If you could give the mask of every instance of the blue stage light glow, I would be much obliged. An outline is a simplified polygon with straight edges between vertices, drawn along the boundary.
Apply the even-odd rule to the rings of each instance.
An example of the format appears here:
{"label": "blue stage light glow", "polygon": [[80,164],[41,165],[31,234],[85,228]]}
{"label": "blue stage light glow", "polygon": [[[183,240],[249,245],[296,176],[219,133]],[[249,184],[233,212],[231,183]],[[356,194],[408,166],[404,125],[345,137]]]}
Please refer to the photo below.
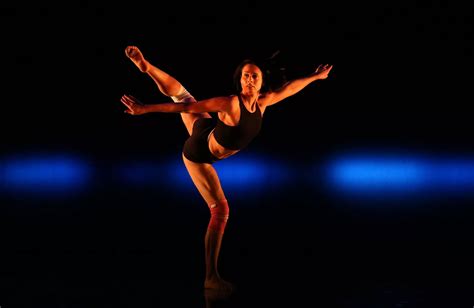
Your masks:
{"label": "blue stage light glow", "polygon": [[343,157],[334,158],[331,162],[326,165],[326,178],[331,190],[340,193],[356,194],[362,196],[385,196],[404,195],[429,197],[430,194],[437,195],[450,192],[455,192],[472,195],[474,186],[474,159],[456,158],[439,158],[426,156],[404,155],[354,155],[348,154]]}
{"label": "blue stage light glow", "polygon": [[[262,158],[256,155],[242,155],[217,162],[214,165],[220,181],[225,191],[244,192],[265,192],[285,183],[291,178],[291,169],[283,163],[267,158]],[[179,180],[189,182],[190,178],[185,168],[183,172],[175,173]]]}
{"label": "blue stage light glow", "polygon": [[18,155],[2,159],[0,163],[0,173],[2,190],[7,193],[23,193],[26,195],[33,195],[62,196],[66,194],[77,192],[85,188],[91,177],[92,170],[89,165],[80,159],[67,155],[55,155],[32,154],[28,155]]}
{"label": "blue stage light glow", "polygon": [[164,172],[165,168],[160,164],[152,161],[141,160],[128,163],[122,163],[118,168],[118,177],[122,183],[126,185],[139,186],[152,186],[164,182],[167,176]]}
{"label": "blue stage light glow", "polygon": [[[218,162],[213,165],[217,172],[221,183],[225,191],[256,191],[268,189],[273,189],[275,185],[280,185],[289,179],[290,175],[290,169],[272,160],[259,158],[258,156],[242,155],[242,157],[234,157],[224,160]],[[178,160],[167,162],[158,162],[142,160],[137,162],[123,164],[119,169],[120,178],[126,183],[134,185],[164,187],[171,190],[179,191],[196,189],[182,160]]]}

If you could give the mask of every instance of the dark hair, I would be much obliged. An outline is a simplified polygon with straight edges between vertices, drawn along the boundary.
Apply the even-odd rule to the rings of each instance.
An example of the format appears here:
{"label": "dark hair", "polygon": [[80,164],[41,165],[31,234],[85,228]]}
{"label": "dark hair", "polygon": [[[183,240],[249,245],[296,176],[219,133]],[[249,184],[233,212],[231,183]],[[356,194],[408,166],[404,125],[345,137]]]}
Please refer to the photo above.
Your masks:
{"label": "dark hair", "polygon": [[249,58],[242,61],[237,67],[234,72],[233,77],[234,87],[238,94],[242,91],[241,83],[240,83],[242,72],[243,67],[248,64],[253,64],[260,68],[262,72],[262,85],[261,92],[265,93],[276,89],[283,85],[287,80],[285,74],[285,68],[277,61],[276,56],[281,52],[277,51],[272,56],[261,61]]}
{"label": "dark hair", "polygon": [[262,66],[256,61],[252,59],[245,59],[238,65],[234,72],[233,77],[234,87],[238,94],[242,91],[241,82],[240,82],[242,74],[242,71],[245,65],[250,64],[251,64],[255,65],[261,69],[263,75],[262,78],[262,85],[261,92],[265,92],[269,89],[266,89],[266,78],[264,70]]}

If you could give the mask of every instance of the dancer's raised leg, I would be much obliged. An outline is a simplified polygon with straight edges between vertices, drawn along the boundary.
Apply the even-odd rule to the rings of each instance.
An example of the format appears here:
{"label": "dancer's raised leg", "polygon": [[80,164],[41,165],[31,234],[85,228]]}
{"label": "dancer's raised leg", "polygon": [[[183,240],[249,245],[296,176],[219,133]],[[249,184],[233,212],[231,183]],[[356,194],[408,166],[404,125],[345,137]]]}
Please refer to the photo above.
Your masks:
{"label": "dancer's raised leg", "polygon": [[138,47],[134,46],[127,46],[125,50],[126,56],[138,67],[141,72],[146,73],[154,80],[159,89],[164,95],[169,96],[174,96],[178,95],[181,90],[182,86],[176,79],[147,61]]}
{"label": "dancer's raised leg", "polygon": [[[126,56],[137,66],[140,71],[149,75],[158,87],[162,94],[171,97],[173,101],[178,103],[183,102],[196,102],[195,98],[186,90],[180,82],[170,75],[152,64],[147,60],[145,58],[139,48],[135,46],[127,46],[125,50]],[[191,134],[193,125],[196,120],[203,117],[210,118],[211,116],[207,113],[198,114],[184,113],[180,114],[189,134]]]}

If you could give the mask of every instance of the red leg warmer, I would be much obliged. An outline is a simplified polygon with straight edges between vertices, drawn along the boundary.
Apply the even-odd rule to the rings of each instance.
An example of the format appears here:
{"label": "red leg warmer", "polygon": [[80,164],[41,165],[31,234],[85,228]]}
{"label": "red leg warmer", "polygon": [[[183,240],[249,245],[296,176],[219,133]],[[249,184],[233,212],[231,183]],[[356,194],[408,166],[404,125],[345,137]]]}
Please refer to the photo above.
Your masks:
{"label": "red leg warmer", "polygon": [[207,229],[211,229],[221,234],[223,234],[229,215],[229,209],[228,205],[227,200],[223,199],[225,200],[220,200],[213,204],[210,204],[209,206],[211,214],[211,218]]}

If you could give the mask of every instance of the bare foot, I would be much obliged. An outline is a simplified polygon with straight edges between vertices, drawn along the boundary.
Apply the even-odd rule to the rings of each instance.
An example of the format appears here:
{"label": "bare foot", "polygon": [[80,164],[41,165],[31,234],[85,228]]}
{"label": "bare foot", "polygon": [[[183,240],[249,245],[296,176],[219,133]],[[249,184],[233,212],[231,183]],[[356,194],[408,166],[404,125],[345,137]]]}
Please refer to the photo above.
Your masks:
{"label": "bare foot", "polygon": [[149,63],[145,59],[138,47],[134,46],[127,46],[125,50],[125,53],[127,57],[131,59],[134,64],[139,68],[141,72],[147,72],[149,69]]}
{"label": "bare foot", "polygon": [[209,289],[205,289],[204,292],[204,296],[207,301],[213,302],[225,300],[229,299],[232,294],[232,291],[230,290],[225,290]]}
{"label": "bare foot", "polygon": [[206,279],[204,285],[205,289],[211,289],[226,292],[231,292],[235,290],[235,288],[232,283],[231,283],[219,278],[214,278],[216,279]]}

